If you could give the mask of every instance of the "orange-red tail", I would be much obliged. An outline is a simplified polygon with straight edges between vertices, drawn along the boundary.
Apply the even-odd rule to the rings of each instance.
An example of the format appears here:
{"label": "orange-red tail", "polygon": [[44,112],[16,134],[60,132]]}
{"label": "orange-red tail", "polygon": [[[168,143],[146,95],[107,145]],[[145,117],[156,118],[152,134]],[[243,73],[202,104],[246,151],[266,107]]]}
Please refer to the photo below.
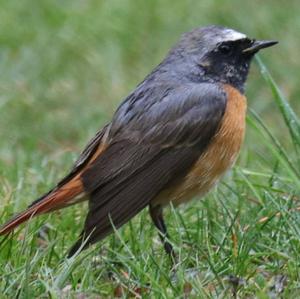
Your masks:
{"label": "orange-red tail", "polygon": [[83,186],[79,176],[76,176],[68,182],[59,188],[55,189],[44,197],[39,200],[35,202],[24,211],[16,215],[0,228],[0,235],[7,234],[19,225],[24,222],[31,218],[41,214],[47,213],[55,210],[63,208],[81,201],[84,196]]}

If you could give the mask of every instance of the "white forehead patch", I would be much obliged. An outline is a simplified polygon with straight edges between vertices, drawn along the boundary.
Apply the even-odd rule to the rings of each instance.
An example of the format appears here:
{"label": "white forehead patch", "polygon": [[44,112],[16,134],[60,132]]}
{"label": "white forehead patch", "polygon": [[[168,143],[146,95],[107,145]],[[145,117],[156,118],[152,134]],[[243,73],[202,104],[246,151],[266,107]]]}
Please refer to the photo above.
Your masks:
{"label": "white forehead patch", "polygon": [[245,34],[241,33],[231,29],[227,29],[223,31],[224,35],[224,39],[229,41],[233,41],[243,39],[247,37]]}

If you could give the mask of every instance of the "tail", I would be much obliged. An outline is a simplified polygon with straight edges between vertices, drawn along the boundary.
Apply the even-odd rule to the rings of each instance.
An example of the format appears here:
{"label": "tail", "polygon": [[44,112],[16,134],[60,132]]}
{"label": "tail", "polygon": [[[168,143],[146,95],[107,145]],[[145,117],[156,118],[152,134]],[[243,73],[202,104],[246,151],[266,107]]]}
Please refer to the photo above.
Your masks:
{"label": "tail", "polygon": [[0,228],[0,235],[8,234],[10,232],[19,225],[27,220],[36,216],[42,214],[66,207],[79,202],[86,198],[85,196],[83,184],[81,180],[81,173],[102,154],[106,147],[106,140],[110,124],[104,126],[88,144],[76,162],[68,175],[59,182],[55,188],[40,198],[36,200],[24,211],[14,217],[1,227]]}
{"label": "tail", "polygon": [[54,189],[39,199],[35,201],[24,211],[18,214],[11,219],[0,228],[0,235],[4,235],[10,233],[15,228],[24,222],[38,215],[43,214],[59,209],[63,208],[76,203],[82,201],[84,196],[83,185],[81,181],[79,176],[75,176],[75,177],[65,184],[59,187]]}

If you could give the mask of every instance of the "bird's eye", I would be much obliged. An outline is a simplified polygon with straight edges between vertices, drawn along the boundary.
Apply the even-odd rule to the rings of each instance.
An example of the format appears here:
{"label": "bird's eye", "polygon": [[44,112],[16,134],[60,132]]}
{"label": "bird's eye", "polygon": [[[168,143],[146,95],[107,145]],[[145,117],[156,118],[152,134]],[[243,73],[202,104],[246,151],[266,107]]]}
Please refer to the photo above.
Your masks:
{"label": "bird's eye", "polygon": [[222,45],[219,47],[219,51],[223,54],[226,55],[230,55],[232,52],[232,47],[229,45]]}

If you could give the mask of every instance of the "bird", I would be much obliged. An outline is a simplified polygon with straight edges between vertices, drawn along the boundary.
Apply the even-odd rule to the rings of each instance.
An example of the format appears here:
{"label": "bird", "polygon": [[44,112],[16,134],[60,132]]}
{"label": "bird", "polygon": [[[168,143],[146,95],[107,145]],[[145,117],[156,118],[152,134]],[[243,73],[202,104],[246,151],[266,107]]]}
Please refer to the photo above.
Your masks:
{"label": "bird", "polygon": [[166,56],[121,103],[108,123],[91,139],[68,174],[51,190],[31,203],[26,210],[14,216],[0,228],[0,235],[7,235],[22,223],[36,216],[64,208],[88,199],[88,210],[83,229],[77,241],[69,250],[68,258],[104,238],[123,225],[145,208],[149,208],[150,218],[157,229],[166,253],[174,259],[175,255],[163,216],[163,210],[170,202],[176,207],[194,198],[200,198],[213,188],[222,177],[234,164],[238,156],[244,138],[247,101],[245,94],[245,85],[252,58],[259,50],[278,44],[273,40],[258,40],[250,38],[238,31],[223,26],[211,25],[197,28],[182,35],[178,42],[170,49]]}

